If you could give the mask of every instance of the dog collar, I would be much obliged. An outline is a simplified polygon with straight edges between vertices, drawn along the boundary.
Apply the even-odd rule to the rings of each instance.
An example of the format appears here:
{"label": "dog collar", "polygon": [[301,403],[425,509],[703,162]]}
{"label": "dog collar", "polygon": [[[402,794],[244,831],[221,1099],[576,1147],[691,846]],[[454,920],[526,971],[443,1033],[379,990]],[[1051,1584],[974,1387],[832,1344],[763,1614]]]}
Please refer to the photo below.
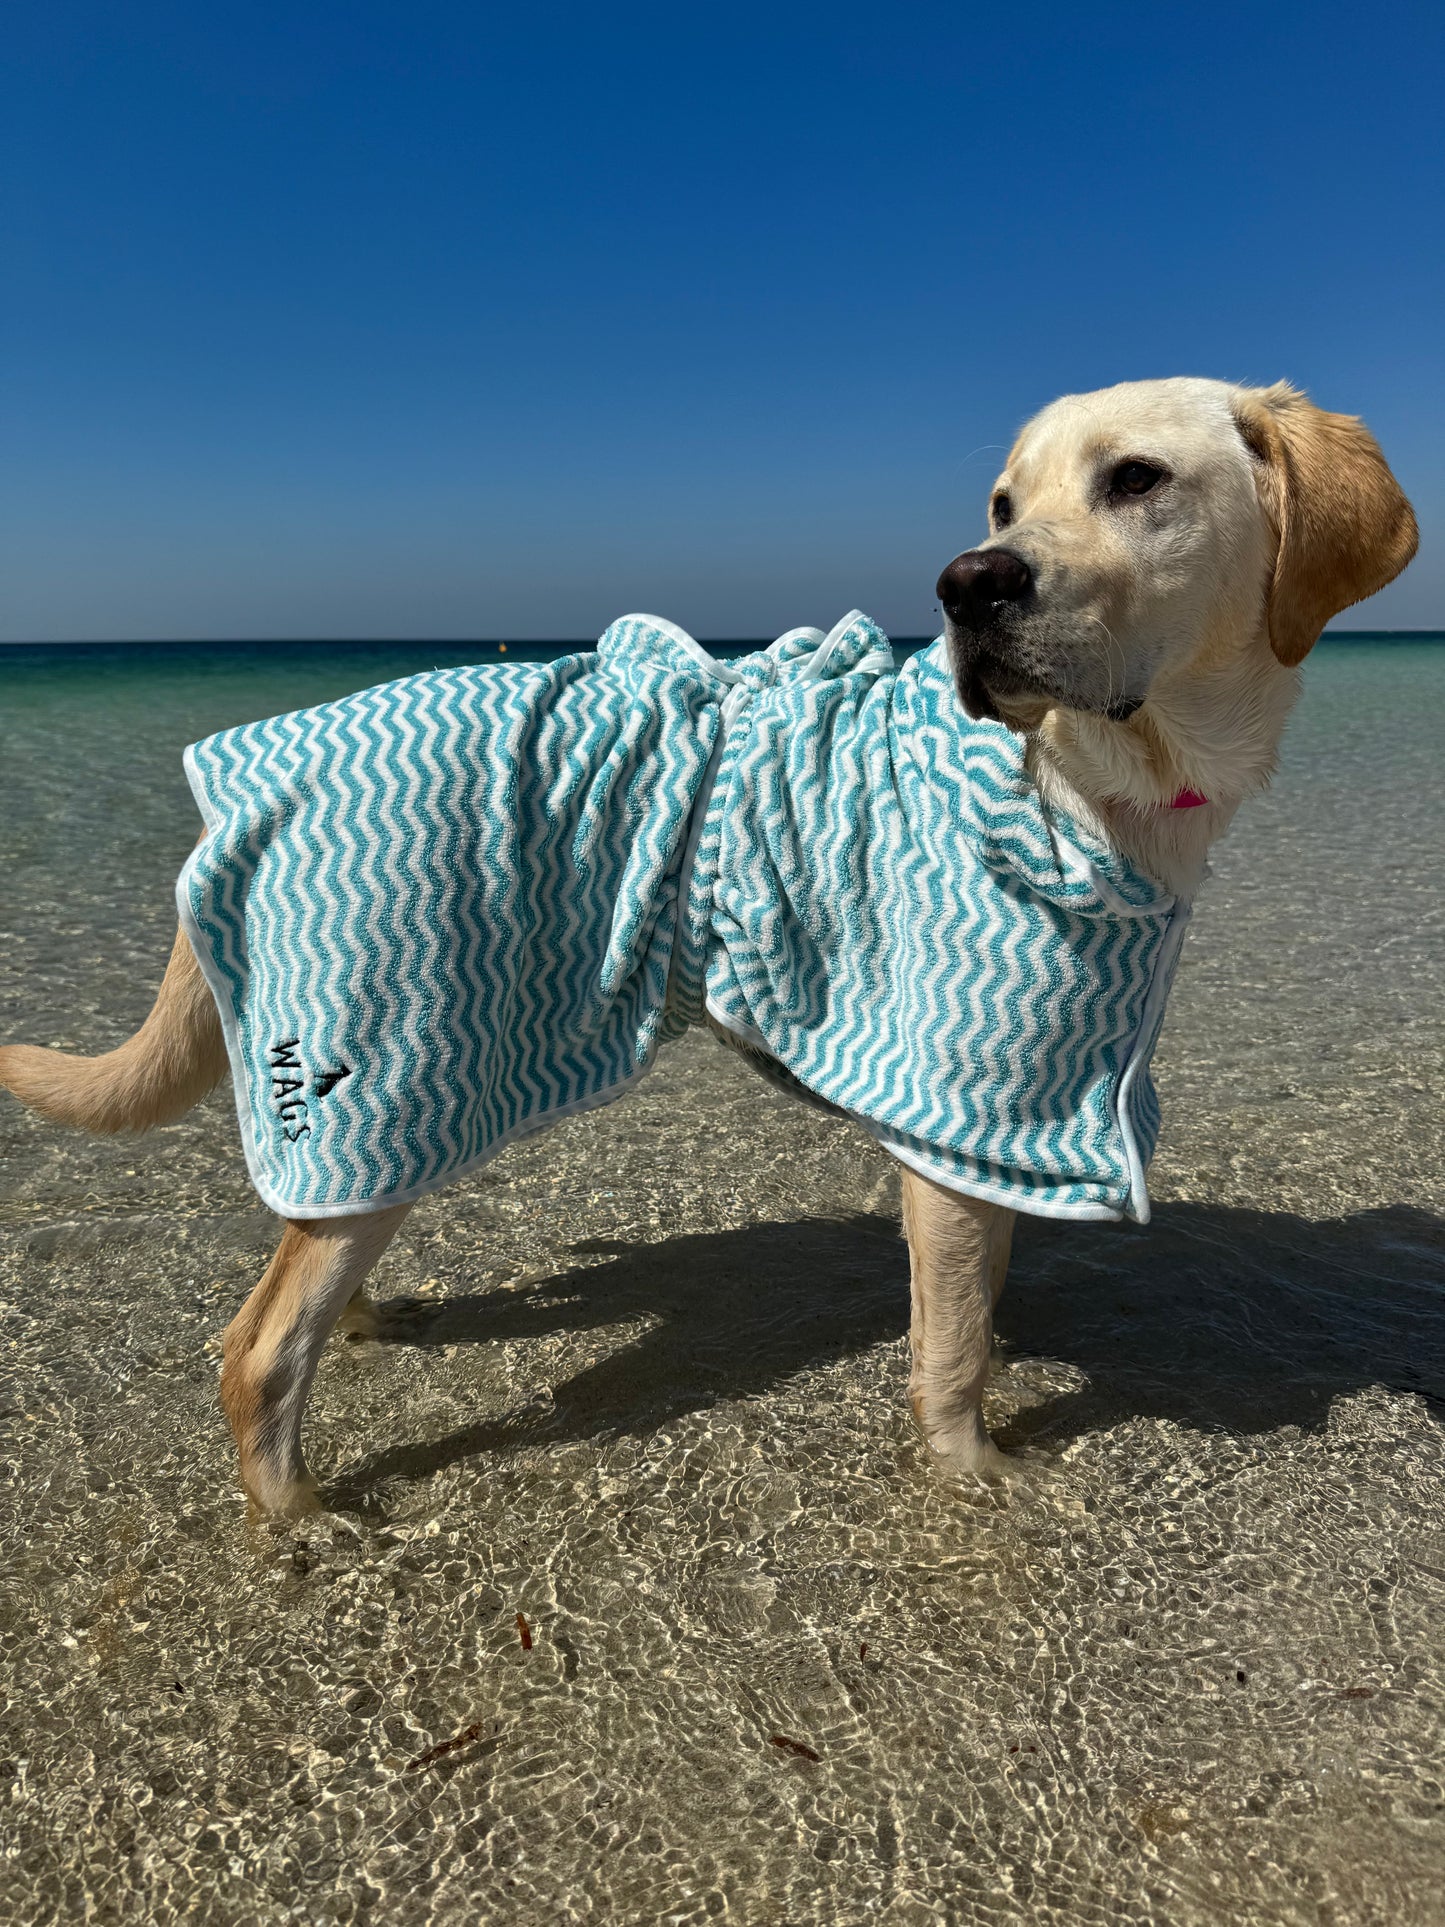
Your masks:
{"label": "dog collar", "polygon": [[1207,805],[1209,799],[1194,789],[1186,786],[1179,789],[1166,807],[1171,810],[1191,809]]}

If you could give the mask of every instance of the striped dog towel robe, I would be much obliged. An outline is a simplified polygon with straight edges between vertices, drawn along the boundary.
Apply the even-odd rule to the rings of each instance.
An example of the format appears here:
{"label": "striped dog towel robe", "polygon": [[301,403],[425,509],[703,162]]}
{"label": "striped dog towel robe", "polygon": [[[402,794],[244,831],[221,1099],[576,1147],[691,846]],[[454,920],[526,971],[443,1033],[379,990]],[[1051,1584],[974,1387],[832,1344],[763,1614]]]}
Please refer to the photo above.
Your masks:
{"label": "striped dog towel robe", "polygon": [[899,667],[885,635],[856,611],[828,635],[801,629],[737,663],[718,661],[682,631],[645,615],[620,619],[592,651],[551,663],[439,670],[208,738],[186,751],[186,769],[209,832],[178,881],[179,914],[221,1010],[250,1172],[264,1201],[289,1218],[340,1216],[418,1197],[480,1164],[519,1136],[618,1096],[648,1068],[660,1044],[708,1014],[940,1183],[1045,1216],[1147,1219],[1145,1172],[1160,1120],[1148,1066],[1189,910],[1080,826],[1046,810],[1010,730],[966,717],[940,641]]}

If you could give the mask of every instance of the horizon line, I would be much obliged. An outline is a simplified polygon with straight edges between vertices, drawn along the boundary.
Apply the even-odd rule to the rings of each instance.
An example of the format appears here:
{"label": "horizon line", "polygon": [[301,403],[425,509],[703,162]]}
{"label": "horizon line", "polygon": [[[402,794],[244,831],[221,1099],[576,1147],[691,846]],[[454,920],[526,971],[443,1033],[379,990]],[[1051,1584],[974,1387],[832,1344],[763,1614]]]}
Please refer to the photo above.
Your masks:
{"label": "horizon line", "polygon": [[[571,647],[582,651],[597,645],[597,636],[562,637],[308,636],[242,636],[231,637],[0,639],[0,650],[16,649],[189,648],[292,647],[494,648]],[[1320,641],[1360,638],[1404,640],[1445,636],[1444,625],[1406,628],[1326,628],[1321,634]],[[697,640],[707,646],[768,645],[773,637],[761,636],[699,636]],[[890,636],[890,642],[907,645],[933,642],[934,634]]]}

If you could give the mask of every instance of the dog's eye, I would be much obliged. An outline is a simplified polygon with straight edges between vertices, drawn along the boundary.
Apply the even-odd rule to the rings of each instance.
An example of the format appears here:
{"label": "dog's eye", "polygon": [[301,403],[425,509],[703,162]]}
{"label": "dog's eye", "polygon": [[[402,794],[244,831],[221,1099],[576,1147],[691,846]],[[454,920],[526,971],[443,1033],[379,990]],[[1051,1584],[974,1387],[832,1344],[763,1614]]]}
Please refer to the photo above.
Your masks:
{"label": "dog's eye", "polygon": [[1120,463],[1111,474],[1109,484],[1111,495],[1141,496],[1150,492],[1164,477],[1165,471],[1157,466],[1140,460],[1130,460]]}
{"label": "dog's eye", "polygon": [[1012,520],[1012,506],[1010,498],[1006,493],[1001,492],[993,498],[991,509],[995,529],[1003,529],[1008,527]]}

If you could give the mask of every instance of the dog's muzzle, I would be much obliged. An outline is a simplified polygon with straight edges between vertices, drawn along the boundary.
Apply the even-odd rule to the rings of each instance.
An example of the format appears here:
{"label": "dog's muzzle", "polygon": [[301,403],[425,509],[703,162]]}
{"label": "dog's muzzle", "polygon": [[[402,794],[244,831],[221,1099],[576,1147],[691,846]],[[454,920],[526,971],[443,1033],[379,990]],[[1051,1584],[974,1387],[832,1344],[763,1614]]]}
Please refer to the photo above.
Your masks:
{"label": "dog's muzzle", "polygon": [[1022,558],[1004,547],[960,553],[943,571],[935,588],[944,612],[955,678],[966,711],[976,720],[1000,718],[993,693],[1023,693],[1023,681],[1003,657],[1000,631],[1003,620],[1033,595],[1034,574]]}
{"label": "dog's muzzle", "polygon": [[1036,582],[1028,562],[1008,548],[972,550],[953,559],[938,580],[937,592],[946,616],[946,634],[956,687],[967,713],[975,720],[1005,720],[999,707],[1011,699],[1054,702],[1123,722],[1141,707],[1144,696],[1115,696],[1106,689],[1091,691],[1067,665],[1056,662],[1031,636],[1027,620],[1036,599]]}

